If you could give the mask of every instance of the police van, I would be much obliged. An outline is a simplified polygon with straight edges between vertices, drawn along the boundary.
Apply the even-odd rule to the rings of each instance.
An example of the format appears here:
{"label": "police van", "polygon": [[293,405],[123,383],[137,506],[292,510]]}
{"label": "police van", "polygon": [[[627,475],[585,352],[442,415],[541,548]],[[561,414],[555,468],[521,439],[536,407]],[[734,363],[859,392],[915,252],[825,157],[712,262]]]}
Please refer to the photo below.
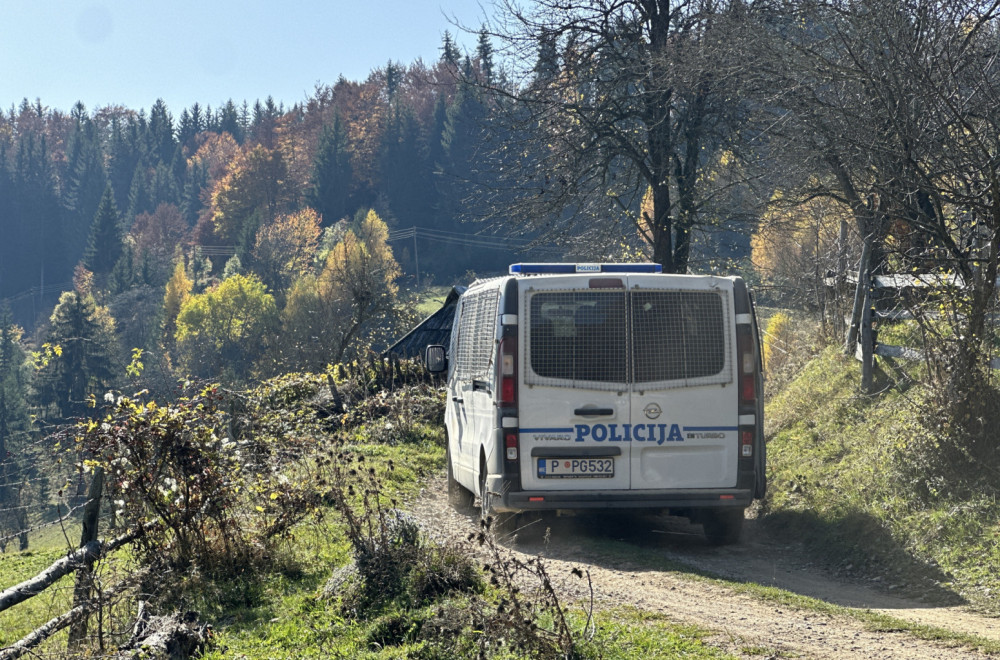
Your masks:
{"label": "police van", "polygon": [[513,264],[507,276],[475,281],[458,300],[449,346],[428,346],[424,357],[432,372],[447,372],[448,489],[452,504],[472,506],[478,495],[484,514],[594,509],[657,509],[701,523],[710,543],[734,543],[740,536],[746,506],[766,492],[761,351],[752,298],[740,277],[663,274],[658,264]]}

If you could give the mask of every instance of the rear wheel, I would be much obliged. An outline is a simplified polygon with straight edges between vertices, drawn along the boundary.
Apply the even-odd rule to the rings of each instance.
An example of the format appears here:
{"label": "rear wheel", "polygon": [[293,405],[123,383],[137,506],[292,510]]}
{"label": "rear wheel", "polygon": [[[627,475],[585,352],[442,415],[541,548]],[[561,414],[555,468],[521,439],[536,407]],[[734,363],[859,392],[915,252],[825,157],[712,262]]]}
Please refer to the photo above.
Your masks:
{"label": "rear wheel", "polygon": [[766,444],[762,438],[758,448],[755,461],[755,478],[754,499],[765,499],[767,487],[766,462]]}
{"label": "rear wheel", "polygon": [[453,470],[451,457],[449,452],[447,460],[447,483],[449,503],[457,509],[464,512],[472,509],[475,501],[475,495],[463,486],[455,479]]}
{"label": "rear wheel", "polygon": [[716,546],[733,544],[739,541],[742,531],[744,519],[744,510],[738,509],[718,509],[705,512],[702,521],[704,533],[709,543]]}

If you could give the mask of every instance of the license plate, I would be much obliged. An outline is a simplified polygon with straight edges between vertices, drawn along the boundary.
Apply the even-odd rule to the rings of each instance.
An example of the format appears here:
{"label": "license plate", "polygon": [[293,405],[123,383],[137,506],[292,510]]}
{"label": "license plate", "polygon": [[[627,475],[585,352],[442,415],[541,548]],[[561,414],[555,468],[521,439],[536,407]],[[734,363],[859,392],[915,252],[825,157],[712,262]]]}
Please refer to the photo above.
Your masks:
{"label": "license plate", "polygon": [[609,478],[614,476],[614,458],[539,458],[537,464],[537,473],[539,478]]}

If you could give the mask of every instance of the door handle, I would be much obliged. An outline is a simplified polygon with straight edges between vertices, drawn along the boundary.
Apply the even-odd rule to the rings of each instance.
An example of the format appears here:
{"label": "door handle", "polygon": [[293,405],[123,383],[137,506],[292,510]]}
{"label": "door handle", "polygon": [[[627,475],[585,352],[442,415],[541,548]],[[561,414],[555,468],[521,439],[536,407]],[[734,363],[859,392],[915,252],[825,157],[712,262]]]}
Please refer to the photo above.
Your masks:
{"label": "door handle", "polygon": [[462,404],[464,403],[464,399],[457,397],[452,397],[452,401],[456,403]]}
{"label": "door handle", "polygon": [[616,411],[612,408],[605,408],[586,407],[582,408],[578,408],[574,410],[574,414],[578,416],[587,417],[612,416]]}

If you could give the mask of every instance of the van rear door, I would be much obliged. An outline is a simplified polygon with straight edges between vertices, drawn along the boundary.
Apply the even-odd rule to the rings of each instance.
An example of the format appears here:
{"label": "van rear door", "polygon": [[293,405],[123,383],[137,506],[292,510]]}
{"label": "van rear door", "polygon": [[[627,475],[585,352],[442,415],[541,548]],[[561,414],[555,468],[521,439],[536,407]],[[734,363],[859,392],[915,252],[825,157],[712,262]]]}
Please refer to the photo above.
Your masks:
{"label": "van rear door", "polygon": [[626,311],[626,278],[597,276],[588,278],[578,276],[525,278],[518,281],[520,339],[518,413],[520,430],[521,482],[525,490],[628,489],[630,484],[630,416],[628,373],[628,317]]}
{"label": "van rear door", "polygon": [[724,278],[631,275],[627,278],[630,295],[629,321],[632,329],[632,393],[631,397],[632,447],[630,458],[631,489],[735,488],[738,474],[738,393],[734,376],[735,328],[732,281]]}

